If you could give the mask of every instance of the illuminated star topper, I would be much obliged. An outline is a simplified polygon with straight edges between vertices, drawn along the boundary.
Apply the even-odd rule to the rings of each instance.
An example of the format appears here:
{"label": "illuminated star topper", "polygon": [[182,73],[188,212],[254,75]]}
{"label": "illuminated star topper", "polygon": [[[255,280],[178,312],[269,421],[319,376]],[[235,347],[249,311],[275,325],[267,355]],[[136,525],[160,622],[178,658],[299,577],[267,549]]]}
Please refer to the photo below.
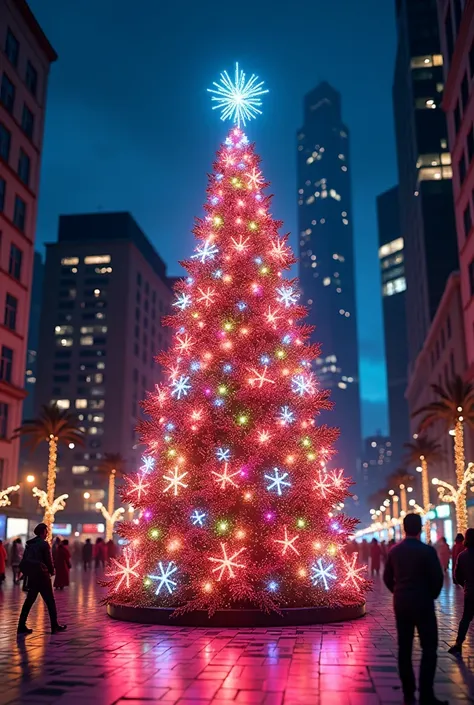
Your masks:
{"label": "illuminated star topper", "polygon": [[247,80],[244,72],[239,69],[239,63],[235,63],[235,80],[231,79],[227,71],[222,72],[220,82],[213,82],[214,87],[207,90],[214,94],[211,100],[215,102],[212,109],[220,109],[222,121],[229,119],[239,127],[262,113],[260,109],[262,104],[261,95],[268,93],[268,89],[263,89],[264,81],[258,82],[258,77],[254,74]]}

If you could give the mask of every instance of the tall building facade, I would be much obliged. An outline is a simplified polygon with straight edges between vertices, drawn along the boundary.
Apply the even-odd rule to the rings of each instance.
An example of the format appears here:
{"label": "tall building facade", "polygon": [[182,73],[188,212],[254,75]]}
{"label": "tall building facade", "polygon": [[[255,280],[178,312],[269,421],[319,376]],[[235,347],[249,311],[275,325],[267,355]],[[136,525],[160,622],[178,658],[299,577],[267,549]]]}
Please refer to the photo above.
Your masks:
{"label": "tall building facade", "polygon": [[399,210],[399,192],[397,186],[380,195],[377,199],[377,210],[379,249],[378,250],[381,274],[381,287],[383,310],[384,334],[388,392],[389,432],[391,444],[392,464],[401,462],[403,451],[403,444],[409,440],[409,415],[405,392],[407,386],[408,358],[406,315],[406,286],[404,252],[404,239],[401,234]]}
{"label": "tall building facade", "polygon": [[298,220],[299,235],[300,283],[303,293],[303,302],[310,310],[308,322],[316,327],[311,339],[322,345],[321,357],[317,360],[316,371],[322,386],[330,389],[335,406],[333,411],[324,416],[324,422],[340,428],[341,435],[337,443],[339,453],[337,461],[353,475],[360,468],[361,436],[355,284],[349,139],[349,130],[342,120],[340,93],[324,81],[304,97],[304,123],[297,136]]}
{"label": "tall building facade", "polygon": [[24,0],[0,0],[0,229],[1,233],[0,254],[0,487],[13,484],[17,477],[19,457],[19,440],[11,441],[12,431],[21,424],[22,417],[22,403],[25,396],[24,383],[31,287],[32,282],[37,206],[48,78],[51,63],[57,59],[57,55]]}
{"label": "tall building facade", "polygon": [[438,4],[445,74],[445,86],[443,104],[448,120],[449,145],[451,150],[453,162],[453,189],[456,215],[462,307],[463,311],[467,362],[468,369],[465,374],[471,379],[474,374],[474,204],[473,198],[474,188],[474,101],[472,100],[474,75],[474,3],[457,0],[440,0]]}
{"label": "tall building facade", "polygon": [[23,404],[23,419],[29,419],[33,418],[35,408],[34,401],[35,388],[37,375],[37,356],[39,340],[41,305],[44,277],[44,265],[42,257],[39,252],[35,252],[34,257],[33,276],[31,292],[31,301],[28,332],[27,353],[25,379],[25,386],[27,394]]}
{"label": "tall building facade", "polygon": [[58,241],[47,245],[38,359],[38,369],[35,400],[37,411],[44,404],[55,402],[59,407],[77,415],[85,434],[85,448],[60,449],[57,483],[59,493],[68,492],[69,498],[63,518],[71,522],[94,521],[95,503],[104,499],[104,481],[96,472],[105,453],[121,453],[131,471],[139,465],[140,450],[136,427],[141,415],[140,402],[160,379],[160,368],[154,360],[157,353],[168,346],[170,329],[161,327],[161,318],[171,311],[172,292],[164,263],[129,212],[60,216]]}
{"label": "tall building facade", "polygon": [[448,277],[458,267],[458,259],[453,202],[451,154],[448,147],[446,117],[441,107],[444,87],[443,64],[438,26],[436,0],[396,0],[396,12],[398,39],[393,95],[399,180],[400,228],[405,250],[406,301],[409,363],[412,368],[421,349],[443,293]]}

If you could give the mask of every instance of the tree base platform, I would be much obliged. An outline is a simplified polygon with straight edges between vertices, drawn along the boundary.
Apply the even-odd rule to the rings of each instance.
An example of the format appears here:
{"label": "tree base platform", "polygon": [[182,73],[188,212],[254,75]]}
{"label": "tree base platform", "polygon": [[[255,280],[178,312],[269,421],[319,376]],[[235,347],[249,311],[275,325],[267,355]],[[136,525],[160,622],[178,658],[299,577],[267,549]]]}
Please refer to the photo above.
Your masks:
{"label": "tree base platform", "polygon": [[210,618],[206,610],[198,610],[173,617],[174,608],[144,607],[134,607],[130,605],[111,603],[107,604],[107,614],[114,619],[129,622],[184,627],[195,627],[238,628],[303,626],[353,620],[364,616],[366,612],[366,602],[355,605],[350,605],[335,607],[315,607],[282,609],[282,615],[274,612],[266,613],[256,609],[236,609],[218,610]]}

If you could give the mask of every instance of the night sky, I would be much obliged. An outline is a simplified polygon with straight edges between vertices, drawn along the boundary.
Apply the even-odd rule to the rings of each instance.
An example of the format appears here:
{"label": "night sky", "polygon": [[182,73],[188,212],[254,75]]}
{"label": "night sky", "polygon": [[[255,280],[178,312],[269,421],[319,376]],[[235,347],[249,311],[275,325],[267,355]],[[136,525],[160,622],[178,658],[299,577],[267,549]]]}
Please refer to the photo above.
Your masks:
{"label": "night sky", "polygon": [[128,209],[167,261],[169,274],[181,274],[177,260],[191,254],[193,217],[202,213],[207,175],[215,152],[227,129],[210,107],[210,99],[206,89],[224,68],[230,70],[237,59],[246,73],[256,72],[271,91],[264,99],[264,115],[246,130],[262,157],[265,177],[272,182],[273,212],[292,234],[292,244],[296,249],[296,132],[302,120],[302,97],[321,80],[327,80],[342,93],[344,119],[351,132],[353,202],[356,244],[358,312],[364,435],[387,430],[385,378],[380,288],[377,254],[376,195],[397,183],[391,94],[396,35],[393,2],[376,0],[325,2],[254,0],[230,4],[215,0],[170,2],[151,0],[82,0],[76,3],[59,0],[30,0],[31,8],[60,57],[50,74],[37,237],[38,245],[56,239],[58,214]]}

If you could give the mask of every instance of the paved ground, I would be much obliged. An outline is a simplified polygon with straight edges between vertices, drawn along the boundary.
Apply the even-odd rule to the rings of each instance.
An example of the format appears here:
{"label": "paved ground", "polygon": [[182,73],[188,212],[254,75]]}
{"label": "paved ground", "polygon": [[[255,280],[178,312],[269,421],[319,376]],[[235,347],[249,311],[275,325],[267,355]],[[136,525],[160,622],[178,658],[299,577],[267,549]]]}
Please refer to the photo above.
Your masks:
{"label": "paved ground", "polygon": [[[97,602],[102,590],[95,585],[95,575],[72,574],[72,587],[56,595],[61,619],[69,625],[66,634],[49,636],[43,605],[35,606],[29,625],[36,630],[33,635],[16,640],[16,620],[24,594],[9,581],[0,591],[0,704],[109,705],[149,705],[158,701],[166,705],[226,705],[247,703],[266,705],[371,705],[402,702],[395,661],[396,645],[389,593],[378,582],[370,598],[366,618],[349,623],[302,628],[243,630],[179,629],[125,624],[109,619]],[[461,607],[461,591],[453,587],[448,577],[439,604],[440,646],[437,693],[455,703],[474,702],[474,624],[471,629],[463,663],[446,654],[446,644],[452,643]]]}

